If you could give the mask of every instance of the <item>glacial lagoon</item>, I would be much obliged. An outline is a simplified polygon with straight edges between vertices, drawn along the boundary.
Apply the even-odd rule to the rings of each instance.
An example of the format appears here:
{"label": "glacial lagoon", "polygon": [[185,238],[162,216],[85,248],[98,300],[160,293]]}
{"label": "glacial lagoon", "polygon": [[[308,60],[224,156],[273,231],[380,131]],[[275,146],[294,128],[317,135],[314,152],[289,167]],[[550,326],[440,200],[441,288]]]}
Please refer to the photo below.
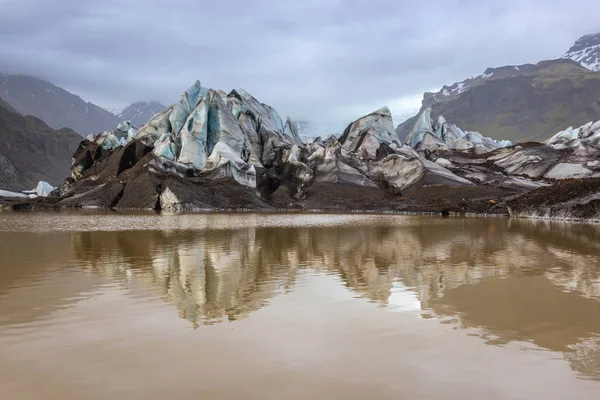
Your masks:
{"label": "glacial lagoon", "polygon": [[485,218],[449,218],[384,215],[254,214],[172,214],[96,212],[0,213],[0,399],[188,399],[368,399],[431,398],[600,399],[600,225]]}

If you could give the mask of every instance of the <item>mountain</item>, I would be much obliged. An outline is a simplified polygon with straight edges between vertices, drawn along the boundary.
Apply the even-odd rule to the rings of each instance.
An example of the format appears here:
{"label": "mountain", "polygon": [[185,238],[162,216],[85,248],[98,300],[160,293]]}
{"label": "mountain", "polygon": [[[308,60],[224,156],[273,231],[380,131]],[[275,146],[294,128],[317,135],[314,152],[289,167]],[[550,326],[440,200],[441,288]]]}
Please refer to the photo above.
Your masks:
{"label": "mountain", "polygon": [[134,103],[120,110],[113,110],[113,113],[117,116],[120,121],[129,121],[136,126],[141,126],[147,123],[152,117],[165,109],[167,107],[156,101],[144,101]]}
{"label": "mountain", "polygon": [[600,71],[600,33],[581,36],[562,58],[573,60],[580,63],[583,66],[593,71]]}
{"label": "mountain", "polygon": [[[595,72],[583,67],[575,61],[564,59],[558,59],[534,64],[488,68],[482,75],[443,87],[438,93],[424,93],[420,112],[431,106],[433,116],[443,115],[466,131],[477,131],[496,139],[505,139],[513,142],[542,141],[569,126],[577,126],[600,119],[600,72]],[[396,131],[402,141],[417,121],[418,114],[397,126]]]}
{"label": "mountain", "polygon": [[15,110],[24,115],[33,115],[45,121],[50,127],[57,129],[68,127],[83,135],[100,132],[114,127],[119,121],[118,117],[98,106],[84,100],[77,96],[47,81],[24,75],[0,75],[0,94]]}
{"label": "mountain", "polygon": [[23,116],[10,107],[4,100],[0,99],[0,189],[18,191],[35,188],[39,180],[47,181],[54,185],[60,184],[70,173],[72,155],[82,138],[73,130],[66,128],[55,130],[49,127],[41,120],[33,116]]}
{"label": "mountain", "polygon": [[12,106],[3,99],[0,96],[0,108],[4,108],[4,109],[14,113],[18,113]]}

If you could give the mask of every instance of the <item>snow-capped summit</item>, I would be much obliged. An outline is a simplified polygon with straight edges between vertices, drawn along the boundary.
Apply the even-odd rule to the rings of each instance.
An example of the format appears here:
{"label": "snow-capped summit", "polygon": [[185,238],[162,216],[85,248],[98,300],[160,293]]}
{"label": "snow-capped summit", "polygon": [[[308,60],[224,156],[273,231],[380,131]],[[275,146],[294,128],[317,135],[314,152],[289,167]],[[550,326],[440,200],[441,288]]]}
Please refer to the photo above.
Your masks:
{"label": "snow-capped summit", "polygon": [[590,34],[580,37],[562,58],[570,59],[580,63],[583,66],[593,71],[600,71],[600,33]]}
{"label": "snow-capped summit", "polygon": [[145,124],[156,114],[164,110],[167,107],[155,101],[142,101],[140,102],[136,102],[122,109],[113,111],[114,114],[118,116],[121,121],[130,121],[133,125],[140,126]]}

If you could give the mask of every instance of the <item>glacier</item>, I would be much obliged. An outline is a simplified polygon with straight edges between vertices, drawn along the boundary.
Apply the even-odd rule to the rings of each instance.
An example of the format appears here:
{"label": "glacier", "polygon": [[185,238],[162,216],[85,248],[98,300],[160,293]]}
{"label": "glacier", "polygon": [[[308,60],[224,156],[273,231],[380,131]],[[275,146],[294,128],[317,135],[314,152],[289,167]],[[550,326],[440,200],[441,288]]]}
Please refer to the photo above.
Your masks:
{"label": "glacier", "polygon": [[288,117],[283,119],[274,108],[261,102],[243,89],[225,91],[205,88],[196,80],[181,96],[178,101],[152,117],[145,125],[138,127],[126,121],[119,124],[115,129],[88,136],[73,155],[72,176],[56,189],[39,184],[32,196],[43,196],[53,192],[47,201],[57,207],[101,207],[123,209],[203,210],[240,208],[259,209],[368,209],[401,210],[412,207],[462,212],[477,204],[477,212],[501,212],[513,198],[571,179],[600,177],[599,147],[600,121],[559,132],[544,143],[515,144],[487,137],[479,132],[463,130],[441,115],[433,116],[431,108],[424,108],[404,142],[398,138],[390,110],[384,106],[351,122],[341,134],[303,140],[298,131],[298,124]]}
{"label": "glacier", "polygon": [[568,149],[572,150],[575,154],[584,156],[597,154],[600,150],[600,120],[596,121],[591,121],[575,129],[571,127],[559,132],[544,142],[544,143],[553,148],[559,150],[563,150]]}
{"label": "glacier", "polygon": [[[159,165],[171,170],[189,169],[207,174],[219,170],[244,185],[256,188],[256,168],[268,167],[277,162],[271,155],[279,149],[289,149],[293,146],[305,146],[298,133],[297,124],[288,117],[285,124],[275,109],[259,101],[243,89],[234,90],[227,94],[223,91],[204,88],[198,80],[192,86],[183,93],[179,101],[157,114],[145,125],[139,128],[132,126],[130,122],[123,122],[114,130],[88,136],[88,140],[101,146],[104,150],[113,151],[137,139],[152,147],[153,154],[160,159]],[[75,168],[74,178],[79,178],[81,173],[80,168]]]}
{"label": "glacier", "polygon": [[480,133],[475,131],[464,131],[454,124],[449,124],[441,114],[435,121],[431,118],[432,109],[428,107],[421,112],[416,123],[405,139],[405,143],[418,150],[426,150],[433,151],[442,149],[459,150],[463,151],[472,149],[477,153],[482,154],[497,149],[511,146],[512,142],[505,140],[497,140],[484,136]]}

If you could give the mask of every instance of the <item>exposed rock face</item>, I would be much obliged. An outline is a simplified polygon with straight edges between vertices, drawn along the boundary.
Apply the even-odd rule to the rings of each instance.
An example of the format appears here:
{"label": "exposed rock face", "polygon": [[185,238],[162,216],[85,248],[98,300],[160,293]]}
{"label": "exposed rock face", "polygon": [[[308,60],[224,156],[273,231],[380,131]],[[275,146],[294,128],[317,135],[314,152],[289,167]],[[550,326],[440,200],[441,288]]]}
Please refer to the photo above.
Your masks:
{"label": "exposed rock face", "polygon": [[579,63],[584,67],[594,71],[600,71],[600,33],[581,36],[562,58],[570,59]]}
{"label": "exposed rock face", "polygon": [[22,115],[32,115],[42,120],[54,129],[69,128],[83,135],[112,128],[120,121],[117,116],[90,102],[86,102],[79,97],[45,80],[23,75],[0,75],[0,92],[6,101]]}
{"label": "exposed rock face", "polygon": [[[588,121],[600,119],[600,101],[597,94],[600,90],[600,73],[592,71],[571,60],[559,59],[530,64],[489,68],[481,75],[444,87],[437,93],[424,93],[421,111],[431,107],[433,120],[441,114],[464,130],[483,132],[493,138],[510,140],[514,143],[546,140],[552,132],[557,132],[567,126],[578,126]],[[407,136],[418,118],[418,114],[397,126],[396,132],[402,141]]]}
{"label": "exposed rock face", "polygon": [[0,100],[0,189],[12,191],[22,191],[36,186],[40,180],[47,181],[54,185],[60,184],[69,174],[69,170],[72,155],[81,139],[78,134],[69,129],[54,130],[47,126],[44,122],[33,116],[23,116]]}

